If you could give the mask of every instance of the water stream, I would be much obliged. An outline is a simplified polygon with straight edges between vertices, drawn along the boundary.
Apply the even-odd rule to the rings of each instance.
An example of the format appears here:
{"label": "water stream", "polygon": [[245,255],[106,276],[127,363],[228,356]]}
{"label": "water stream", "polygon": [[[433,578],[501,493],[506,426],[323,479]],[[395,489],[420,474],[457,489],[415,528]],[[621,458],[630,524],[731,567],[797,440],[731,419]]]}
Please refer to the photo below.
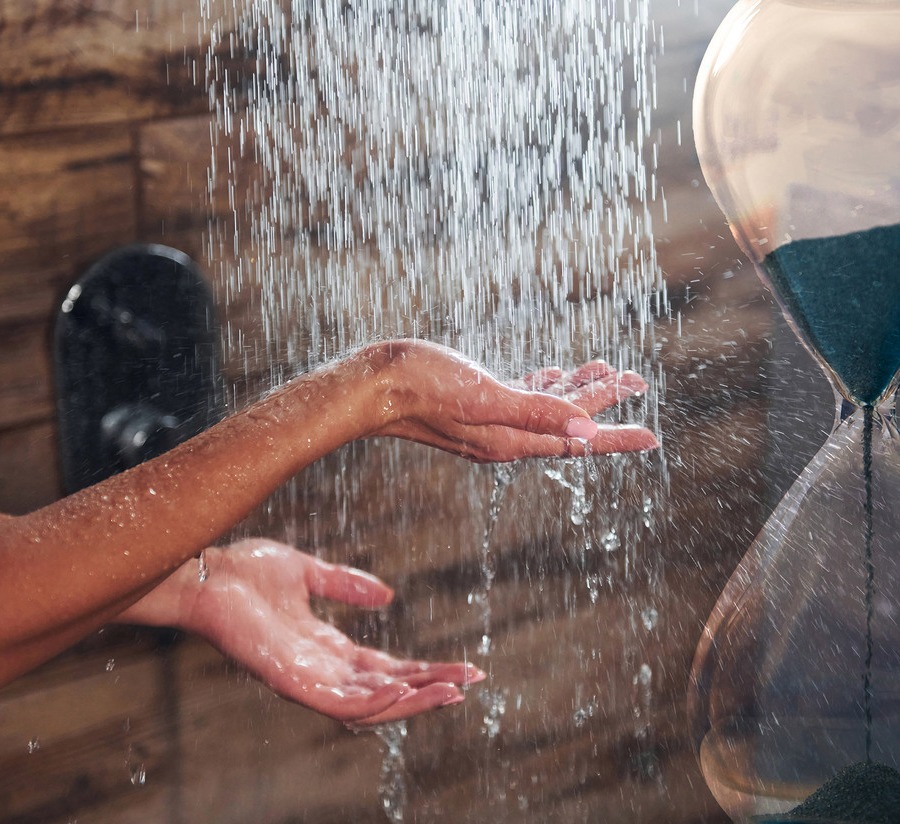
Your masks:
{"label": "water stream", "polygon": [[[294,2],[252,0],[244,11],[230,52],[251,57],[251,63],[210,58],[206,79],[215,116],[210,184],[214,212],[231,216],[209,226],[209,257],[219,264],[229,306],[250,306],[259,328],[226,317],[227,359],[244,365],[245,380],[232,386],[233,402],[374,339],[414,335],[454,346],[506,379],[544,366],[570,367],[595,357],[642,374],[651,387],[643,401],[610,411],[609,419],[654,424],[663,387],[653,323],[667,312],[666,288],[655,255],[652,212],[662,194],[656,184],[655,59],[662,45],[645,0],[553,0]],[[664,452],[654,458],[547,462],[537,471],[467,468],[463,476],[436,457],[396,444],[355,444],[286,489],[276,510],[292,514],[283,530],[301,544],[315,545],[326,534],[338,535],[340,546],[369,547],[374,523],[390,519],[395,534],[415,533],[418,499],[447,497],[466,517],[458,528],[478,570],[468,598],[479,632],[461,652],[491,672],[497,652],[495,608],[513,589],[508,579],[498,592],[499,568],[541,593],[540,572],[507,551],[512,522],[533,539],[562,542],[573,616],[604,587],[627,600],[631,629],[623,659],[634,685],[635,736],[648,742],[653,673],[642,659],[640,636],[661,620],[655,604],[627,597],[636,575],[647,592],[659,569],[635,557],[641,541],[653,531],[665,484]],[[480,690],[485,763],[498,765],[503,726],[528,702],[526,692],[497,684],[492,676]],[[383,732],[382,800],[390,821],[403,821],[405,727]],[[573,717],[579,725],[592,722],[601,688],[582,684],[573,689]],[[328,489],[336,523],[332,528],[302,509],[314,489]],[[220,52],[225,26],[201,0],[212,36],[210,55]],[[417,557],[448,549],[434,536],[408,548]],[[484,792],[504,792],[504,770],[497,766]],[[399,652],[425,654],[410,637]]]}

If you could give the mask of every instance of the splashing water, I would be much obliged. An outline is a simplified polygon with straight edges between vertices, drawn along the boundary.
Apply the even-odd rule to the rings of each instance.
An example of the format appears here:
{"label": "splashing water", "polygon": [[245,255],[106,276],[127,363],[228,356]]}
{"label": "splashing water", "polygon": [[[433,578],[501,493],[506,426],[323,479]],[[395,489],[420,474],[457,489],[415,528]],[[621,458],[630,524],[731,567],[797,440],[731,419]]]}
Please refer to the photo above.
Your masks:
{"label": "splashing water", "polygon": [[136,754],[132,745],[127,746],[125,756],[125,764],[128,771],[129,779],[130,783],[134,786],[145,786],[147,777],[145,765]]}
{"label": "splashing water", "polygon": [[198,558],[198,581],[201,583],[207,582],[209,575],[209,568],[207,556],[205,551],[202,550]]}
{"label": "splashing water", "polygon": [[[215,119],[209,189],[214,213],[230,216],[210,226],[207,249],[229,305],[253,304],[261,319],[259,334],[226,317],[226,353],[265,387],[377,338],[418,336],[454,346],[506,379],[550,364],[567,368],[595,357],[640,373],[651,386],[642,403],[614,410],[611,419],[657,426],[657,407],[664,388],[653,323],[668,311],[665,283],[656,260],[650,207],[658,197],[652,114],[658,34],[650,19],[649,0],[505,0],[437,2],[253,0],[247,4],[233,40],[209,0],[200,0],[212,36],[206,77]],[[481,578],[469,595],[480,626],[473,653],[493,655],[491,597],[496,573],[497,523],[511,491],[543,502],[549,484],[570,497],[559,515],[578,538],[572,569],[596,602],[600,587],[630,581],[636,574],[635,546],[652,530],[666,479],[662,454],[651,479],[645,463],[629,458],[547,462],[537,479],[506,468],[495,469],[487,516],[472,529]],[[403,500],[418,493],[404,482],[406,453],[400,445],[353,444],[334,462],[304,474],[310,485],[331,489],[335,495],[339,535],[353,543],[373,491],[354,477],[367,462],[382,467],[387,498]],[[403,734],[392,727],[384,742],[382,797],[389,820],[402,822],[405,805]],[[483,732],[496,737],[502,716],[523,704],[522,696],[489,685],[482,689]],[[479,513],[485,507],[483,475],[473,471],[446,492]],[[291,522],[288,531],[317,544],[319,524]],[[629,657],[642,690],[639,699],[645,722],[651,685],[641,683],[639,655]],[[254,68],[241,71],[219,54],[250,54]],[[298,520],[297,487],[290,485],[282,509]],[[632,624],[646,627],[652,606],[633,606]],[[433,485],[442,480],[429,455],[419,457]],[[577,717],[586,726],[594,710]]]}
{"label": "splashing water", "polygon": [[403,823],[407,797],[405,778],[405,762],[403,744],[407,734],[407,723],[402,721],[379,726],[376,731],[384,746],[384,758],[382,764],[379,791],[382,807],[388,820],[397,824]]}

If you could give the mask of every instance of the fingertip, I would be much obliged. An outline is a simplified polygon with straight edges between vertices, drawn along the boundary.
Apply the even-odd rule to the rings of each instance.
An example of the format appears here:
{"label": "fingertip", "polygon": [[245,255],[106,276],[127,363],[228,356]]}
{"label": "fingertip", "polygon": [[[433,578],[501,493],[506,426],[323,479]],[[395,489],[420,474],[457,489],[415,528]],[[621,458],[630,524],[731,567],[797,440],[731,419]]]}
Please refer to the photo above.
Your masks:
{"label": "fingertip", "polygon": [[461,703],[465,696],[459,688],[449,683],[434,683],[414,691],[383,710],[353,722],[353,727],[366,727],[412,717],[427,711],[444,708]]}
{"label": "fingertip", "polygon": [[374,609],[385,607],[391,603],[395,596],[395,590],[377,577],[354,569],[354,593],[355,597],[352,603],[357,606]]}
{"label": "fingertip", "polygon": [[455,705],[461,703],[466,698],[463,692],[456,684],[449,683],[438,683],[432,684],[428,689],[432,692],[430,697],[434,707],[438,708]]}
{"label": "fingertip", "polygon": [[453,706],[464,702],[465,698],[464,694],[458,691],[455,695],[451,695],[446,698],[440,706],[440,707],[444,707]]}
{"label": "fingertip", "polygon": [[565,429],[565,433],[566,437],[589,441],[595,438],[599,432],[599,425],[589,417],[585,416],[577,416],[569,419],[566,424]]}
{"label": "fingertip", "polygon": [[636,372],[629,370],[618,374],[618,380],[619,386],[624,388],[633,395],[639,395],[645,393],[649,388],[647,382]]}
{"label": "fingertip", "polygon": [[598,427],[598,433],[590,442],[591,450],[605,454],[624,452],[636,452],[653,450],[659,447],[659,442],[653,432],[646,428],[638,425],[610,425]]}
{"label": "fingertip", "polygon": [[307,578],[307,585],[312,594],[362,608],[377,609],[390,604],[394,597],[394,590],[377,576],[356,568],[340,564],[331,564],[320,560],[317,566],[317,573]]}

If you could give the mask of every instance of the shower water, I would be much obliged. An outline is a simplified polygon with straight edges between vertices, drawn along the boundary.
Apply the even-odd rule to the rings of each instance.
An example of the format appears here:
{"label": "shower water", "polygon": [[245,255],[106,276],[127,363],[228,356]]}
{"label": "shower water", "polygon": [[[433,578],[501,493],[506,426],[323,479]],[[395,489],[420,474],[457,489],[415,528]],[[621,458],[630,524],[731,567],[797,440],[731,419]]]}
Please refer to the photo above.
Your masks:
{"label": "shower water", "polygon": [[[656,200],[655,59],[662,38],[651,20],[649,0],[434,2],[254,0],[239,10],[239,37],[227,43],[241,68],[221,58],[225,26],[212,12],[212,0],[200,0],[212,35],[206,80],[215,117],[209,196],[225,191],[227,202],[211,209],[231,218],[209,226],[208,258],[219,262],[228,306],[253,306],[259,329],[225,318],[226,359],[244,364],[245,382],[231,387],[235,406],[291,376],[376,339],[413,335],[453,346],[506,380],[548,365],[571,367],[595,357],[640,373],[651,387],[642,402],[611,411],[610,419],[656,426],[656,409],[664,387],[653,326],[667,311],[667,295],[654,248],[652,208]],[[636,548],[654,529],[665,486],[664,454],[653,457],[652,471],[635,457],[545,462],[537,472],[469,468],[462,479],[438,457],[397,443],[353,444],[287,486],[273,510],[290,513],[284,530],[301,545],[318,546],[328,535],[339,536],[338,546],[367,546],[370,522],[391,520],[395,534],[414,534],[423,476],[469,516],[477,582],[468,593],[480,630],[464,655],[484,667],[498,650],[492,618],[497,570],[515,499],[533,501],[534,536],[574,544],[565,550],[575,610],[581,594],[593,604],[601,587],[626,592],[634,575],[659,576],[652,562],[637,563]],[[522,699],[488,681],[481,689],[486,763],[499,762],[490,749]],[[391,820],[403,820],[402,750],[405,734],[387,738],[382,790]],[[652,698],[649,675],[636,640],[625,657],[635,685],[635,735],[645,737]],[[308,516],[306,505],[327,489],[335,523]],[[633,638],[646,630],[653,603],[630,603]],[[525,561],[514,570],[533,586],[541,574]],[[503,785],[504,771],[498,767],[485,785]],[[400,654],[427,655],[407,641]],[[396,654],[396,637],[381,639]]]}

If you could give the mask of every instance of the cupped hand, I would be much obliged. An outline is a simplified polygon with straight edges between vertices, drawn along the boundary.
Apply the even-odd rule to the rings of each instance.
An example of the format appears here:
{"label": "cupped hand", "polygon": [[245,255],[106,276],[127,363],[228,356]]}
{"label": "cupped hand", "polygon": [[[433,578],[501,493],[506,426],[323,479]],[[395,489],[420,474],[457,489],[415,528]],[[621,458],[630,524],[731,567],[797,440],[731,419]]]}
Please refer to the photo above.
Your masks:
{"label": "cupped hand", "polygon": [[277,542],[252,538],[224,548],[209,547],[203,554],[205,580],[201,581],[196,560],[189,562],[119,618],[124,622],[174,626],[203,637],[284,697],[345,723],[368,725],[406,718],[431,709],[462,702],[462,686],[482,680],[486,675],[471,664],[404,660],[358,644],[313,613],[309,602],[312,595],[368,609],[384,607],[392,600],[393,591],[378,578],[349,567],[331,564]]}
{"label": "cupped hand", "polygon": [[558,369],[541,370],[510,385],[503,384],[478,365],[450,349],[422,341],[394,341],[369,348],[388,358],[390,364],[384,369],[387,397],[384,407],[384,422],[373,434],[401,437],[442,449],[477,462],[509,461],[527,457],[575,456],[654,449],[659,445],[651,430],[635,425],[597,425],[591,417],[625,398],[643,393],[648,387],[636,372],[617,372],[604,362],[591,362],[567,373]]}

